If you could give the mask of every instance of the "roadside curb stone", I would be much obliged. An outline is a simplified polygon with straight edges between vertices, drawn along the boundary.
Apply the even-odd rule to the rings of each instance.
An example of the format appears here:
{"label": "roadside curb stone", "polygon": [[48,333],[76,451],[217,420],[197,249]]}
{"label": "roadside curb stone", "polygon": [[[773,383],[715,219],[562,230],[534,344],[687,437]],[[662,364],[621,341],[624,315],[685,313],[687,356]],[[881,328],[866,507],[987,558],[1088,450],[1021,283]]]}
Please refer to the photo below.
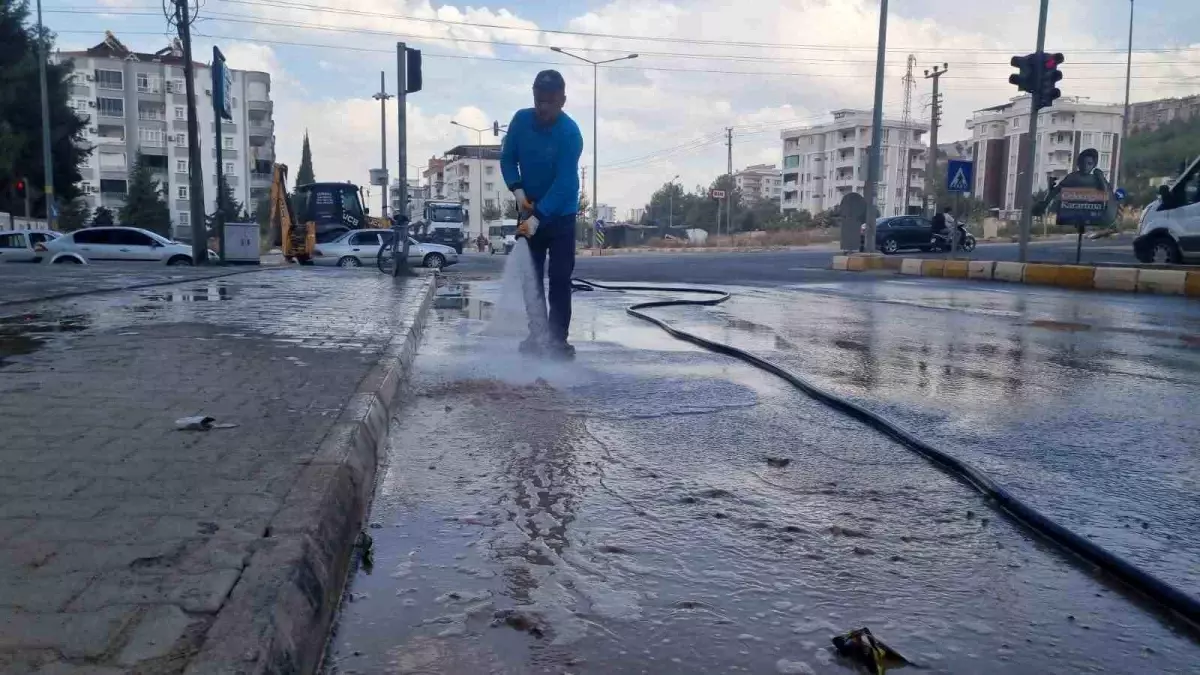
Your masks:
{"label": "roadside curb stone", "polygon": [[379,447],[386,437],[390,417],[407,372],[414,358],[436,286],[429,277],[422,304],[409,324],[390,344],[377,364],[361,382],[357,393],[348,403],[268,526],[270,535],[252,557],[236,587],[209,630],[204,645],[185,670],[185,675],[211,675],[277,673],[312,673],[317,669],[348,573],[351,555],[367,514],[374,489]]}

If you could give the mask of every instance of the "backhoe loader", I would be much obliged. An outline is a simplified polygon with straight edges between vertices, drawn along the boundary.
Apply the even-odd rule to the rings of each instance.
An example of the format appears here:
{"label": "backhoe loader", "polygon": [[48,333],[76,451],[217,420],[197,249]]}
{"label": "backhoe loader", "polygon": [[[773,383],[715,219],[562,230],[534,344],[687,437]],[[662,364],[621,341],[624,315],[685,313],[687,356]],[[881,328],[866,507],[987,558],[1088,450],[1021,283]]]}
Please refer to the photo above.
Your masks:
{"label": "backhoe loader", "polygon": [[270,220],[274,246],[279,246],[286,261],[304,265],[312,264],[312,255],[317,244],[332,241],[350,230],[369,228],[388,229],[391,224],[386,219],[369,217],[363,207],[360,188],[353,183],[319,182],[298,186],[289,200],[287,193],[287,165],[277,163],[274,168],[270,197]]}

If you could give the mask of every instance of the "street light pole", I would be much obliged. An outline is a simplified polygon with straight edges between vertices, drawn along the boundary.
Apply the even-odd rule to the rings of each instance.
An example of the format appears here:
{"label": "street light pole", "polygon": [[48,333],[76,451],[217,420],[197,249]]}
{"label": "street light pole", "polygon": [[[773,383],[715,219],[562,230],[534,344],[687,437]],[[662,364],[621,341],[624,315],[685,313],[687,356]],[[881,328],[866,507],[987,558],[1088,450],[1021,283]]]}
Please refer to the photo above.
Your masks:
{"label": "street light pole", "polygon": [[1118,150],[1119,155],[1116,176],[1113,181],[1114,186],[1119,187],[1123,177],[1123,169],[1125,165],[1125,150],[1127,141],[1130,112],[1130,89],[1133,27],[1134,21],[1134,0],[1130,0],[1130,8],[1127,53],[1127,65],[1125,83],[1125,93],[1122,129]]}
{"label": "street light pole", "polygon": [[482,147],[482,133],[490,129],[481,129],[468,126],[452,120],[451,124],[473,131],[477,132],[477,141],[476,152],[478,176],[477,177],[479,199],[477,203],[481,236],[485,234],[483,224],[483,186]]}
{"label": "street light pole", "polygon": [[[880,11],[872,122],[871,143],[868,158],[868,171],[864,194],[867,205],[867,215],[864,232],[864,252],[871,253],[875,252],[875,234],[876,220],[880,215],[877,208],[878,197],[877,192],[881,169],[882,117],[888,7],[888,0],[881,0]],[[936,155],[936,146],[932,150]]]}
{"label": "street light pole", "polygon": [[386,101],[393,97],[386,92],[385,74],[382,70],[380,73],[380,90],[371,97],[380,102],[381,120],[381,167],[385,175],[382,192],[381,207],[381,217],[387,218],[388,192],[388,184],[386,179],[387,163],[387,157],[386,148],[387,144],[386,125]]}
{"label": "street light pole", "polygon": [[551,47],[552,51],[583,61],[593,66],[594,79],[593,84],[593,190],[591,198],[592,226],[598,219],[598,89],[598,66],[604,64],[625,60],[638,58],[638,54],[635,53],[616,58],[599,61],[594,61],[556,47]]}
{"label": "street light pole", "polygon": [[[55,201],[48,94],[47,71],[47,48],[42,17],[42,2],[38,0],[37,5],[37,17],[38,27],[40,86],[42,126],[43,162],[44,177],[43,186],[47,224],[47,229],[54,229],[55,221]],[[27,208],[26,217],[32,217]],[[30,186],[26,185],[27,195],[30,190]]]}
{"label": "street light pole", "polygon": [[673,229],[673,197],[675,181],[680,177],[677,173],[672,179],[669,184],[670,185],[669,194],[669,229]]}

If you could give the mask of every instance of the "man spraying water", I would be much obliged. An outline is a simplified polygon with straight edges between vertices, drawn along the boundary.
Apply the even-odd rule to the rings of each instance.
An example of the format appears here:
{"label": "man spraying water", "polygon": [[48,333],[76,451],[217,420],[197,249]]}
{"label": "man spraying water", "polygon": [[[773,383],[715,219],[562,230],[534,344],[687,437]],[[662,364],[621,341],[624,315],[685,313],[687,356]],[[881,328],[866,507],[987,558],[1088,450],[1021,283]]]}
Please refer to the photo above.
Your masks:
{"label": "man spraying water", "polygon": [[[575,351],[568,341],[571,312],[571,281],[575,259],[575,221],[579,206],[579,161],[582,150],[582,136],[577,124],[562,111],[566,101],[564,79],[556,70],[546,70],[537,74],[533,84],[534,107],[517,111],[510,122],[502,150],[501,169],[507,187],[513,192],[520,215],[517,235],[527,243],[536,280],[536,292],[525,294],[530,334],[521,344],[521,352],[567,359],[573,358]],[[547,255],[549,284],[549,310],[547,315],[544,279],[547,275]],[[519,243],[512,253],[522,256],[524,247]]]}

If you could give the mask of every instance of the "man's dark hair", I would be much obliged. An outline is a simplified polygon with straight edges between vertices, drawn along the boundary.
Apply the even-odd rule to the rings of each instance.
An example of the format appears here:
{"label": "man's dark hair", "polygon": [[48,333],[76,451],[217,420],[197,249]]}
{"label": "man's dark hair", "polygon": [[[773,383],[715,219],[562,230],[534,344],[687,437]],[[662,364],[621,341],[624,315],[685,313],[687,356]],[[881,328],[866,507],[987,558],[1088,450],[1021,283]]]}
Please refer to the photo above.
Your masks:
{"label": "man's dark hair", "polygon": [[951,213],[952,211],[952,207],[948,207],[948,206],[943,209],[943,213]]}
{"label": "man's dark hair", "polygon": [[536,76],[533,85],[534,91],[541,91],[558,93],[561,92],[565,93],[565,82],[561,74],[558,71],[551,69],[540,71]]}

